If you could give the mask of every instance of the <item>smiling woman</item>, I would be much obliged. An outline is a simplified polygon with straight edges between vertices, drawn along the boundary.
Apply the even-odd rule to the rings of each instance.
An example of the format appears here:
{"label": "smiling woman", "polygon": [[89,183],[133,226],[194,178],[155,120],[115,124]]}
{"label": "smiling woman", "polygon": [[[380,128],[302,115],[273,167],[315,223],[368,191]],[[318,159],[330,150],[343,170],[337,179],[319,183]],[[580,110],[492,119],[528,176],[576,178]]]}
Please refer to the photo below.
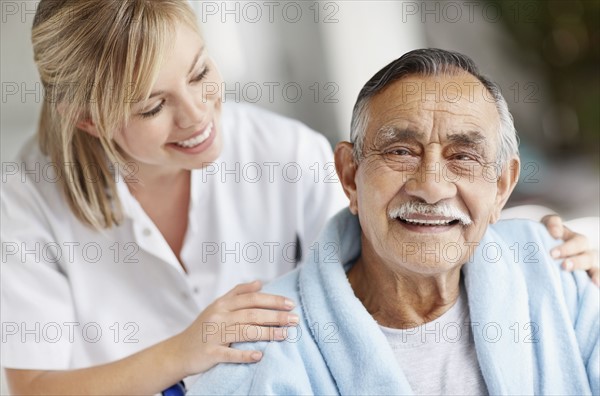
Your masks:
{"label": "smiling woman", "polygon": [[[136,178],[143,181],[143,186],[130,183],[129,188],[149,216],[158,227],[178,259],[183,264],[180,254],[185,235],[189,202],[189,170],[200,168],[217,159],[222,150],[221,95],[219,90],[209,88],[221,85],[221,79],[216,67],[208,56],[202,39],[195,24],[181,24],[176,27],[169,26],[165,33],[173,36],[172,45],[165,45],[161,67],[152,83],[152,92],[134,103],[130,110],[131,116],[115,128],[113,140],[118,146],[124,161],[135,162]],[[91,119],[83,119],[76,126],[98,139],[103,133]],[[167,185],[173,185],[171,191],[178,192],[164,202],[156,198],[160,191],[155,191],[151,186],[160,186],[161,191]],[[190,47],[199,49],[191,52]]]}
{"label": "smiling woman", "polygon": [[[37,141],[28,143],[20,156],[24,169],[43,169],[43,175],[12,174],[3,185],[2,218],[2,243],[10,248],[2,266],[3,319],[11,336],[3,345],[2,361],[13,393],[110,394],[156,393],[219,362],[256,362],[262,354],[228,347],[234,341],[281,340],[298,316],[289,312],[295,303],[279,296],[260,293],[260,280],[270,280],[300,264],[326,219],[345,205],[342,190],[313,170],[326,170],[333,153],[324,138],[300,123],[249,106],[222,104],[220,72],[210,58],[188,2],[182,0],[110,2],[41,0],[32,29],[34,56],[46,92]],[[32,328],[38,330],[31,339],[20,337]]]}
{"label": "smiling woman", "polygon": [[[203,132],[214,118],[219,120],[220,93],[200,94],[203,79],[220,84],[220,76],[206,55],[193,12],[177,3],[168,1],[158,6],[136,1],[126,6],[93,7],[87,2],[67,3],[50,1],[40,3],[32,29],[32,39],[36,62],[48,97],[55,100],[43,102],[39,137],[42,150],[57,164],[61,164],[66,179],[75,182],[63,185],[72,208],[81,219],[99,228],[118,223],[121,218],[118,201],[116,208],[109,204],[106,189],[116,194],[112,173],[104,159],[107,155],[110,163],[124,163],[134,159],[137,165],[147,164],[151,167],[136,169],[148,177],[158,170],[166,168],[168,174],[180,165],[165,163],[166,157],[177,153],[167,141],[183,141]],[[102,167],[102,179],[94,185],[83,184],[81,170],[92,164]],[[210,151],[195,161],[213,161],[220,152],[220,139],[216,140]],[[81,40],[64,40],[63,35],[73,34],[74,28],[80,30]],[[87,20],[93,16],[98,20],[112,23],[90,24]],[[57,21],[65,22],[62,29],[57,29]],[[73,67],[56,67],[60,64],[72,64]],[[165,115],[158,115],[166,104]],[[187,169],[198,167],[188,163]],[[200,51],[191,52],[188,48],[196,48]],[[89,134],[77,133],[82,129]],[[129,40],[119,40],[123,35]],[[83,48],[95,48],[88,52]]]}
{"label": "smiling woman", "polygon": [[[126,124],[115,133],[114,140],[130,160],[135,160],[139,165],[138,176],[153,185],[152,178],[170,178],[184,170],[196,169],[215,160],[221,152],[222,143],[221,120],[221,95],[219,90],[210,90],[209,87],[220,86],[221,79],[217,70],[204,48],[203,41],[196,29],[192,30],[184,25],[179,25],[174,33],[173,47],[167,49],[162,66],[153,85],[153,90],[147,99],[135,104],[132,110],[133,115]],[[90,125],[90,132],[94,132],[93,125]],[[189,51],[196,47],[198,51]]]}

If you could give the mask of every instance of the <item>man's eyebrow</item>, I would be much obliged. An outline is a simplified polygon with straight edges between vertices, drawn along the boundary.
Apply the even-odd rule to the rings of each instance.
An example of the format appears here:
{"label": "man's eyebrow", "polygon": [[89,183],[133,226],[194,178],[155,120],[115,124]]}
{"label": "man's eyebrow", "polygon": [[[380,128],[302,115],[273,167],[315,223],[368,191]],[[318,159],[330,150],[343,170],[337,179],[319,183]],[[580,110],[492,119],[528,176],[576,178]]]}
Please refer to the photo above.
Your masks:
{"label": "man's eyebrow", "polygon": [[[187,74],[191,74],[197,62],[200,57],[204,52],[204,44],[197,53],[194,58],[190,68]],[[161,90],[160,91],[156,91],[151,93],[148,98],[149,99],[162,94],[165,92]]]}
{"label": "man's eyebrow", "polygon": [[374,142],[376,147],[380,147],[385,146],[392,143],[400,141],[421,141],[424,137],[424,133],[420,132],[407,128],[399,128],[395,126],[384,126],[378,130]]}
{"label": "man's eyebrow", "polygon": [[466,145],[478,145],[486,141],[486,137],[481,132],[477,131],[468,131],[464,132],[451,133],[446,137],[451,142]]}

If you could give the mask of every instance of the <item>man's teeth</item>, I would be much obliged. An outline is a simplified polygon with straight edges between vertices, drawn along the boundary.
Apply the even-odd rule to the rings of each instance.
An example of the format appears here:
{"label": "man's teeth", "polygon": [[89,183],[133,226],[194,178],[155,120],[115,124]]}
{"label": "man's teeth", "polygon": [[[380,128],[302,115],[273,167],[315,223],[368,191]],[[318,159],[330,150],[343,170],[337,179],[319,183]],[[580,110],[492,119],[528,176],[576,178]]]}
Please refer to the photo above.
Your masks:
{"label": "man's teeth", "polygon": [[193,138],[184,141],[178,142],[176,142],[177,145],[181,147],[187,148],[191,148],[196,146],[200,144],[206,140],[210,135],[212,130],[213,125],[212,121],[201,134]]}
{"label": "man's teeth", "polygon": [[415,219],[401,219],[410,224],[419,225],[433,226],[436,225],[448,225],[455,220],[452,219],[448,220],[435,220]]}

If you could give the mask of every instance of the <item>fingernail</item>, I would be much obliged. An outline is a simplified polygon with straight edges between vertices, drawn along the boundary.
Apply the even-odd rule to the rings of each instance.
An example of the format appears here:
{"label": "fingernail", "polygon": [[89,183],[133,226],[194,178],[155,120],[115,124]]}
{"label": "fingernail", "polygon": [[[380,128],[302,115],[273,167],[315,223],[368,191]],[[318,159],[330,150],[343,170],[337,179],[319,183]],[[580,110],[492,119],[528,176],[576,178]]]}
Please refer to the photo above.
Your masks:
{"label": "fingernail", "polygon": [[570,260],[565,260],[564,263],[564,268],[569,271],[573,268],[573,262]]}
{"label": "fingernail", "polygon": [[289,299],[285,299],[284,304],[285,306],[289,308],[293,308],[295,307],[295,303],[291,300]]}
{"label": "fingernail", "polygon": [[288,315],[288,324],[297,324],[299,322],[299,318],[298,315],[293,314],[289,314],[291,315]]}
{"label": "fingernail", "polygon": [[251,358],[256,361],[260,360],[262,357],[262,353],[258,351],[255,351],[251,353]]}
{"label": "fingernail", "polygon": [[552,257],[556,259],[556,258],[560,257],[560,251],[557,249],[553,249],[552,251],[551,249],[551,253],[550,251]]}
{"label": "fingernail", "polygon": [[274,330],[274,336],[275,340],[283,340],[285,339],[287,334],[287,330],[283,328],[278,328]]}

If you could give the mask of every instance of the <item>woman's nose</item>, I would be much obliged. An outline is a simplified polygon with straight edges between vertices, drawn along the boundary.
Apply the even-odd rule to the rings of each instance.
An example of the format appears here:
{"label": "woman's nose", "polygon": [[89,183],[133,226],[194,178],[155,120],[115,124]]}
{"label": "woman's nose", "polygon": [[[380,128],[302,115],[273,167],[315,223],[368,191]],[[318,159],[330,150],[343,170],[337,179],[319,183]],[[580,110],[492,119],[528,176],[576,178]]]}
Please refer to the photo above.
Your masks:
{"label": "woman's nose", "polygon": [[205,99],[203,95],[196,91],[191,92],[188,92],[180,99],[176,119],[177,126],[182,129],[188,129],[195,126],[199,126],[206,117],[210,101]]}

